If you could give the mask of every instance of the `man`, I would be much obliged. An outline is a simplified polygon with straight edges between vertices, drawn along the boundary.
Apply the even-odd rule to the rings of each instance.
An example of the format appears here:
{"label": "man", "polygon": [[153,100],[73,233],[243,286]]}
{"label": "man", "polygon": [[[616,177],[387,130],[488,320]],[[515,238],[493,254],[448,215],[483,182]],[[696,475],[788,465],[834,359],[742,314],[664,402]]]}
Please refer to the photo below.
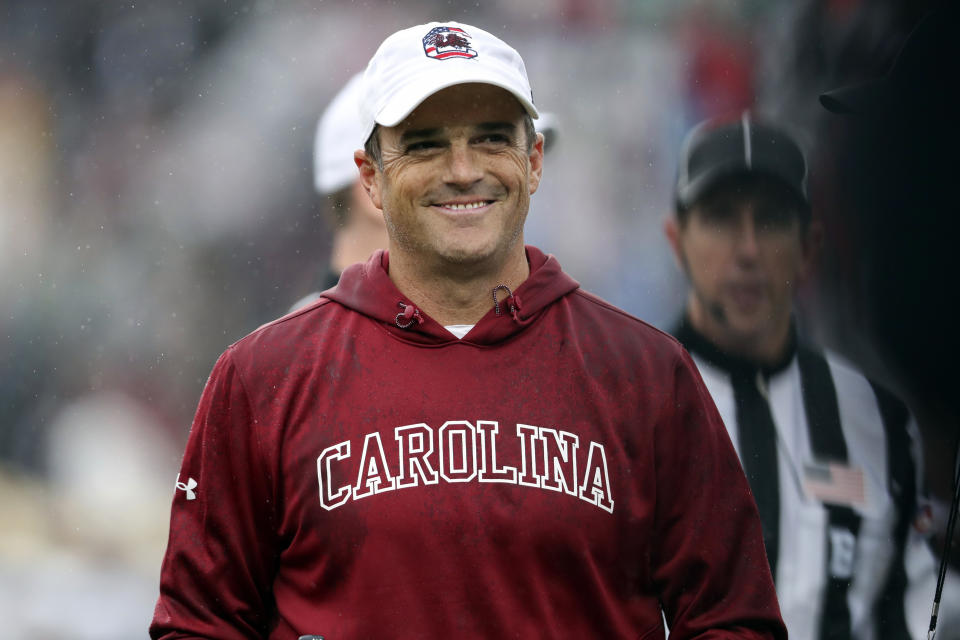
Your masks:
{"label": "man", "polygon": [[664,616],[675,638],[785,638],[753,503],[730,441],[689,357],[674,340],[579,289],[553,258],[523,244],[523,222],[542,173],[543,141],[531,124],[537,115],[522,60],[512,48],[483,30],[455,23],[431,23],[399,31],[385,40],[366,68],[361,106],[365,149],[355,155],[364,189],[386,218],[390,249],[346,269],[338,284],[317,302],[259,330],[230,347],[219,360],[204,391],[186,450],[172,510],[171,532],[151,634],[155,638],[289,638],[311,633],[331,638],[437,637],[662,638]]}
{"label": "man", "polygon": [[923,633],[923,613],[932,595],[933,559],[915,524],[921,478],[915,425],[903,405],[832,355],[799,343],[793,317],[793,294],[810,267],[820,228],[811,220],[804,153],[784,129],[746,113],[732,121],[716,120],[702,123],[689,134],[682,149],[676,192],[676,216],[666,222],[666,233],[678,263],[691,281],[685,315],[675,333],[694,358],[736,446],[760,510],[766,548],[790,638],[919,638]]}
{"label": "man", "polygon": [[[343,270],[355,263],[365,261],[375,250],[387,248],[387,233],[382,213],[374,206],[361,185],[354,159],[354,150],[363,146],[362,125],[359,114],[362,86],[362,73],[353,76],[331,101],[319,119],[314,144],[314,184],[318,193],[325,197],[331,212],[332,247],[329,265],[323,272],[319,281],[320,289],[301,298],[289,310],[294,311],[317,300],[323,291],[336,285]],[[544,153],[548,152],[557,138],[556,119],[552,114],[541,111],[535,127],[544,137]]]}

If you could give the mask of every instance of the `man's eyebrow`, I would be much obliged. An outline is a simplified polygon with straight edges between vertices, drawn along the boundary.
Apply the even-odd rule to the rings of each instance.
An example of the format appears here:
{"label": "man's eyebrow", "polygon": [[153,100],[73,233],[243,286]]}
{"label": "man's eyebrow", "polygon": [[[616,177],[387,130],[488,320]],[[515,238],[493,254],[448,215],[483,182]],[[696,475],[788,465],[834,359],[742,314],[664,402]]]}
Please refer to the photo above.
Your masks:
{"label": "man's eyebrow", "polygon": [[413,140],[436,137],[442,132],[442,128],[428,128],[424,129],[410,130],[402,133],[400,140],[401,144],[407,143]]}

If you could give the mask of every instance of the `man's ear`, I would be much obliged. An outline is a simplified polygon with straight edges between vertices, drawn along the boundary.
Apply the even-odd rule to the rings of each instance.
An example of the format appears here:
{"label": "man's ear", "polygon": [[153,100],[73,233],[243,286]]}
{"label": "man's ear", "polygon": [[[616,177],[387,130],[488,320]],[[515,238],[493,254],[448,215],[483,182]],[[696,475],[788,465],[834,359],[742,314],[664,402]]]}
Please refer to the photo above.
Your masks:
{"label": "man's ear", "polygon": [[530,165],[530,172],[528,181],[529,187],[529,194],[533,194],[537,191],[542,175],[544,151],[544,137],[542,133],[536,132],[537,140],[530,151],[528,158]]}
{"label": "man's ear", "polygon": [[667,214],[664,219],[663,226],[664,232],[670,246],[676,264],[681,271],[685,273],[685,263],[681,243],[681,235],[682,231],[678,220],[676,214]]}
{"label": "man's ear", "polygon": [[370,198],[371,201],[376,208],[382,210],[382,197],[380,181],[381,179],[381,172],[377,163],[374,159],[369,156],[362,150],[356,150],[354,154],[354,159],[359,171],[359,182]]}

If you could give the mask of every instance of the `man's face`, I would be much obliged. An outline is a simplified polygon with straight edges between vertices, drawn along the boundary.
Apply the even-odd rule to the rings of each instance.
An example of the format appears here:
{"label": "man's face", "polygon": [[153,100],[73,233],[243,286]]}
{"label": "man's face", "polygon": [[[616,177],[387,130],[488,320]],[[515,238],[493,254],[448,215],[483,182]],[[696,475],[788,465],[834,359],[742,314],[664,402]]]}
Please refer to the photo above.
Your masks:
{"label": "man's face", "polygon": [[674,220],[668,225],[667,232],[676,256],[690,279],[692,290],[689,312],[694,325],[714,341],[727,347],[743,345],[746,356],[758,344],[774,335],[785,335],[792,312],[792,297],[798,282],[807,272],[812,242],[805,228],[801,228],[799,209],[779,188],[766,182],[751,182],[744,184],[735,184],[715,190],[691,209],[683,224]]}
{"label": "man's face", "polygon": [[487,84],[462,84],[442,90],[427,99],[398,126],[379,129],[383,165],[382,170],[368,160],[360,164],[362,179],[374,204],[383,211],[393,250],[406,252],[419,259],[444,263],[468,264],[503,260],[520,242],[531,195],[538,187],[542,165],[542,136],[529,151],[522,121],[523,109],[511,93]]}

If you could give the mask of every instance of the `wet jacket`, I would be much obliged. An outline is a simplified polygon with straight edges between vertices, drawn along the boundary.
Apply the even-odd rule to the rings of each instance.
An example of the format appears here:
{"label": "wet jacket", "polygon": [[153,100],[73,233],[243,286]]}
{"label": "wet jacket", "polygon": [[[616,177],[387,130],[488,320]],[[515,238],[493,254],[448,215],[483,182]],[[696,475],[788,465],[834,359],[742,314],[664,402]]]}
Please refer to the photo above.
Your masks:
{"label": "wet jacket", "polygon": [[516,291],[499,288],[487,314],[460,340],[404,298],[388,277],[388,254],[381,252],[344,272],[339,284],[314,304],[269,324],[231,346],[219,359],[204,390],[179,474],[152,638],[293,638],[310,633],[332,640],[351,638],[662,638],[664,614],[674,638],[785,638],[754,505],[731,442],[690,358],[674,339],[580,289],[553,258],[527,246],[531,275]]}

